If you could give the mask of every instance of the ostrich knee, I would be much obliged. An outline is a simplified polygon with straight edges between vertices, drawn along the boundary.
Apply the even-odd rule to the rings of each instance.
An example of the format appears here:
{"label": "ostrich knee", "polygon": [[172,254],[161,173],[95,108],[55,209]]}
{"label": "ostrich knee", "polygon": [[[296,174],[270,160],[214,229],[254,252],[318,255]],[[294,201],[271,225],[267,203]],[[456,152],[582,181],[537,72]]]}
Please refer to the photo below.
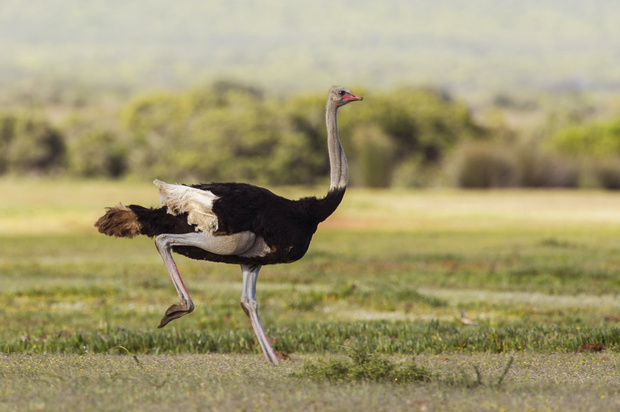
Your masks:
{"label": "ostrich knee", "polygon": [[257,313],[258,311],[258,304],[256,300],[246,299],[242,299],[240,303],[240,304],[243,310],[250,319],[251,317],[251,313]]}

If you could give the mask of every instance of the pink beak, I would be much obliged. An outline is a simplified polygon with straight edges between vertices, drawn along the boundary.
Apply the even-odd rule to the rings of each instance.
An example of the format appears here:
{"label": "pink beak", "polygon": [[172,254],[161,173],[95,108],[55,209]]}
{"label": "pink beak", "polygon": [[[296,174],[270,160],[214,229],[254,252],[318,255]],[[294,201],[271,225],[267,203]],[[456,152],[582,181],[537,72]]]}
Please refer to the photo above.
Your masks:
{"label": "pink beak", "polygon": [[356,101],[362,101],[363,99],[363,97],[358,96],[351,94],[347,94],[342,97],[343,100]]}

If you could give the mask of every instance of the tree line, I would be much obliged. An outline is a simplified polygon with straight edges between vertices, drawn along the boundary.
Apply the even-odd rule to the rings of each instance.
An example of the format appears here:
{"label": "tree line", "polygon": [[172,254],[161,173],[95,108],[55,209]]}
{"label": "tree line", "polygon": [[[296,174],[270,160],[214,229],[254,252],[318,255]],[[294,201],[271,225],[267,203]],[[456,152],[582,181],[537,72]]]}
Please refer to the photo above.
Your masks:
{"label": "tree line", "polygon": [[[193,182],[226,181],[245,181],[266,185],[313,185],[327,180],[329,169],[324,118],[325,94],[291,95],[285,99],[268,96],[261,90],[234,82],[218,82],[211,85],[180,92],[161,92],[145,94],[131,99],[114,115],[93,113],[72,115],[59,124],[53,124],[40,113],[30,110],[8,110],[0,114],[0,174],[72,176],[87,178],[119,178],[131,176]],[[339,120],[341,139],[350,162],[352,184],[369,187],[453,185],[464,187],[554,186],[567,187],[590,185],[612,188],[620,188],[620,167],[614,161],[620,150],[620,121],[567,127],[546,136],[543,142],[525,143],[503,130],[478,124],[466,104],[441,91],[427,88],[412,88],[374,93],[355,90],[366,97],[362,104],[341,110]]]}

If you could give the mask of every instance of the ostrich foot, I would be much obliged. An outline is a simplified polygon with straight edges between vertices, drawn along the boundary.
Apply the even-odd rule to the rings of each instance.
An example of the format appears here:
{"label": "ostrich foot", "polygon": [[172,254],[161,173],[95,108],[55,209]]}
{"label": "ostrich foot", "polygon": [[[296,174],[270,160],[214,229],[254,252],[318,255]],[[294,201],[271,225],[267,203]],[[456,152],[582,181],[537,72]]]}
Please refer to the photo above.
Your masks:
{"label": "ostrich foot", "polygon": [[190,313],[194,310],[194,306],[191,301],[188,303],[182,303],[173,305],[168,308],[159,325],[158,328],[162,328],[171,321],[179,318],[185,315]]}

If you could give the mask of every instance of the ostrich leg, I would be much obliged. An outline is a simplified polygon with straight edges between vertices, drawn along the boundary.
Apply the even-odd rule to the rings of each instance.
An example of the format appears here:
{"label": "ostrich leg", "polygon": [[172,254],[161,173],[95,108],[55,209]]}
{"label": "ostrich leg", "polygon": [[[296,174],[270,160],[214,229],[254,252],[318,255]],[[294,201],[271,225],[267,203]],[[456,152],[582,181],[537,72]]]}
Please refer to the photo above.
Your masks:
{"label": "ostrich leg", "polygon": [[156,238],[156,247],[162,258],[170,275],[178,294],[180,303],[170,306],[163,317],[158,328],[161,328],[171,321],[192,312],[194,309],[194,305],[179,273],[178,269],[170,252],[173,243],[169,241],[168,236],[164,235],[161,235]]}
{"label": "ostrich leg", "polygon": [[259,271],[261,267],[260,265],[248,265],[242,264],[241,266],[243,273],[243,283],[241,299],[241,306],[249,318],[251,323],[265,356],[270,363],[279,364],[277,357],[270,344],[259,317],[258,312],[258,305],[256,299],[256,284]]}
{"label": "ostrich leg", "polygon": [[179,296],[180,303],[172,306],[167,310],[160,323],[159,328],[164,326],[171,321],[181,317],[193,311],[194,306],[187,290],[184,285],[170,251],[173,246],[190,246],[197,247],[216,254],[229,255],[249,253],[251,254],[262,250],[264,241],[256,242],[256,236],[252,233],[247,231],[232,235],[224,236],[213,236],[198,232],[182,234],[163,234],[158,236],[155,241],[157,249],[162,257]]}

